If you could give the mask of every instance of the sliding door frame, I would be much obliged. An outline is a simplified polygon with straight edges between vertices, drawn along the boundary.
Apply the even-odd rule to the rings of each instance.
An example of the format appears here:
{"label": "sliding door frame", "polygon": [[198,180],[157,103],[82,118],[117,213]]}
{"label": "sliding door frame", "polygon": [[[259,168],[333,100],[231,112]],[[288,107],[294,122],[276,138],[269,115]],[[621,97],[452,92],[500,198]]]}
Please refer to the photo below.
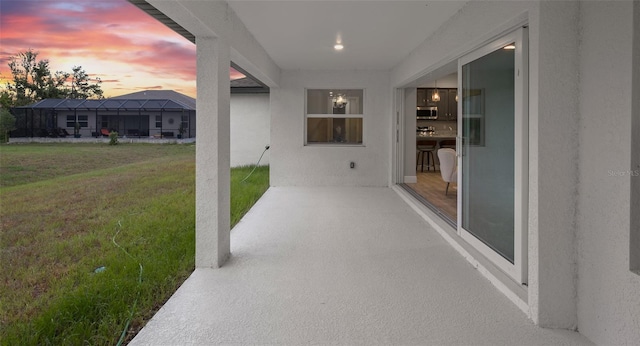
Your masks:
{"label": "sliding door frame", "polygon": [[527,284],[528,270],[528,180],[529,143],[528,100],[528,33],[526,27],[522,27],[495,40],[477,49],[458,59],[458,95],[462,95],[462,67],[467,64],[504,47],[508,44],[516,42],[515,58],[514,85],[515,89],[514,108],[515,113],[514,126],[514,240],[514,263],[510,262],[462,227],[463,167],[462,149],[463,140],[462,135],[463,123],[462,102],[458,102],[458,134],[457,138],[458,172],[458,186],[457,207],[458,211],[457,232],[460,236],[515,280],[522,284]]}

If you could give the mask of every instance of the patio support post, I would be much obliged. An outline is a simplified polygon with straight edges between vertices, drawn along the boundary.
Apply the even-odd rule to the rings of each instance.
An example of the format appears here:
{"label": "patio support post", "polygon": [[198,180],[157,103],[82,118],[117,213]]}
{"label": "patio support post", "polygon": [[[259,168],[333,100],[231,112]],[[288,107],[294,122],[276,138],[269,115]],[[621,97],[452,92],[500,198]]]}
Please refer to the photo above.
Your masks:
{"label": "patio support post", "polygon": [[137,131],[138,135],[138,138],[141,138],[141,126],[142,120],[141,111],[142,110],[138,109],[138,127]]}
{"label": "patio support post", "polygon": [[204,37],[196,37],[197,61],[197,100],[196,110],[199,117],[197,125],[200,135],[196,144],[196,251],[195,260],[196,268],[217,268],[223,265],[230,255],[230,85],[229,80],[230,50],[229,45],[220,38]]}

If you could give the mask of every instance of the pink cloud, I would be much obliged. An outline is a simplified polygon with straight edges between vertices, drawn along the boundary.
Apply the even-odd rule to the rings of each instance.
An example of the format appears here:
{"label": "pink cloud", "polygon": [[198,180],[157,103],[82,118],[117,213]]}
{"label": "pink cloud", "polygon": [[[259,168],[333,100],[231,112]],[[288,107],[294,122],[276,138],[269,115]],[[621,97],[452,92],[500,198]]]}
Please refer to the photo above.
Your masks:
{"label": "pink cloud", "polygon": [[[70,67],[61,67],[58,62],[65,61],[77,66],[92,66],[84,69],[91,75],[99,76],[105,83],[103,87],[106,93],[108,84],[126,83],[123,88],[145,88],[135,84],[146,85],[150,78],[157,78],[156,84],[162,80],[171,81],[173,89],[191,90],[191,96],[195,96],[195,78],[196,74],[195,45],[124,0],[116,0],[105,2],[82,0],[55,2],[51,1],[41,2],[3,0],[3,10],[0,16],[0,39],[2,43],[2,50],[0,54],[0,73],[5,80],[10,74],[7,65],[10,57],[29,48],[39,52],[39,59],[49,59],[53,71],[60,69],[70,72]],[[114,75],[113,65],[125,70],[118,71],[119,75]]]}

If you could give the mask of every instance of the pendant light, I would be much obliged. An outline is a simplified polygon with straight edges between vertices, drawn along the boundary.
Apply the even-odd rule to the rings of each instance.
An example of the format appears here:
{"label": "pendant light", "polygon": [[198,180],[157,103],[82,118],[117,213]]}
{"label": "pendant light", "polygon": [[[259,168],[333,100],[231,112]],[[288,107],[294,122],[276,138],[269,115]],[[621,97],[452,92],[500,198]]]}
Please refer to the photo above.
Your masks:
{"label": "pendant light", "polygon": [[440,97],[439,92],[437,86],[437,79],[435,82],[435,87],[432,94],[432,101],[436,102],[440,101]]}

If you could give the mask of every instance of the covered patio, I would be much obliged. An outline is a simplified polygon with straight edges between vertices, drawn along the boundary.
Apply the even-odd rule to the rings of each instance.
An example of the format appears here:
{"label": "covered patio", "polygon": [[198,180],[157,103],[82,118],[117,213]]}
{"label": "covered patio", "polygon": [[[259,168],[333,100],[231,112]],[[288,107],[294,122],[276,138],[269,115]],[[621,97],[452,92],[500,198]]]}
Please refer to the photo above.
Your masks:
{"label": "covered patio", "polygon": [[[196,273],[137,338],[136,344],[232,343],[399,344],[563,344],[594,342],[598,344],[636,344],[640,338],[640,216],[634,208],[640,201],[638,141],[640,98],[631,98],[639,89],[640,5],[638,1],[337,1],[248,1],[128,0],[196,44],[198,132],[207,133],[196,142]],[[416,216],[415,198],[401,197],[400,184],[415,182],[418,120],[418,88],[437,87],[458,90],[456,125],[458,177],[457,229],[441,227],[438,215]],[[230,97],[229,67],[235,64],[269,88],[270,191],[241,225],[229,233]],[[326,129],[323,144],[308,134]],[[443,87],[442,79],[457,73],[451,84]],[[353,131],[352,142],[342,131]]]}
{"label": "covered patio", "polygon": [[220,269],[198,268],[133,341],[131,345],[278,344],[331,344],[514,345],[591,345],[590,341],[574,331],[539,328],[453,248],[401,197],[402,191],[393,188],[337,187],[271,187],[256,205],[231,232],[231,258]]}

